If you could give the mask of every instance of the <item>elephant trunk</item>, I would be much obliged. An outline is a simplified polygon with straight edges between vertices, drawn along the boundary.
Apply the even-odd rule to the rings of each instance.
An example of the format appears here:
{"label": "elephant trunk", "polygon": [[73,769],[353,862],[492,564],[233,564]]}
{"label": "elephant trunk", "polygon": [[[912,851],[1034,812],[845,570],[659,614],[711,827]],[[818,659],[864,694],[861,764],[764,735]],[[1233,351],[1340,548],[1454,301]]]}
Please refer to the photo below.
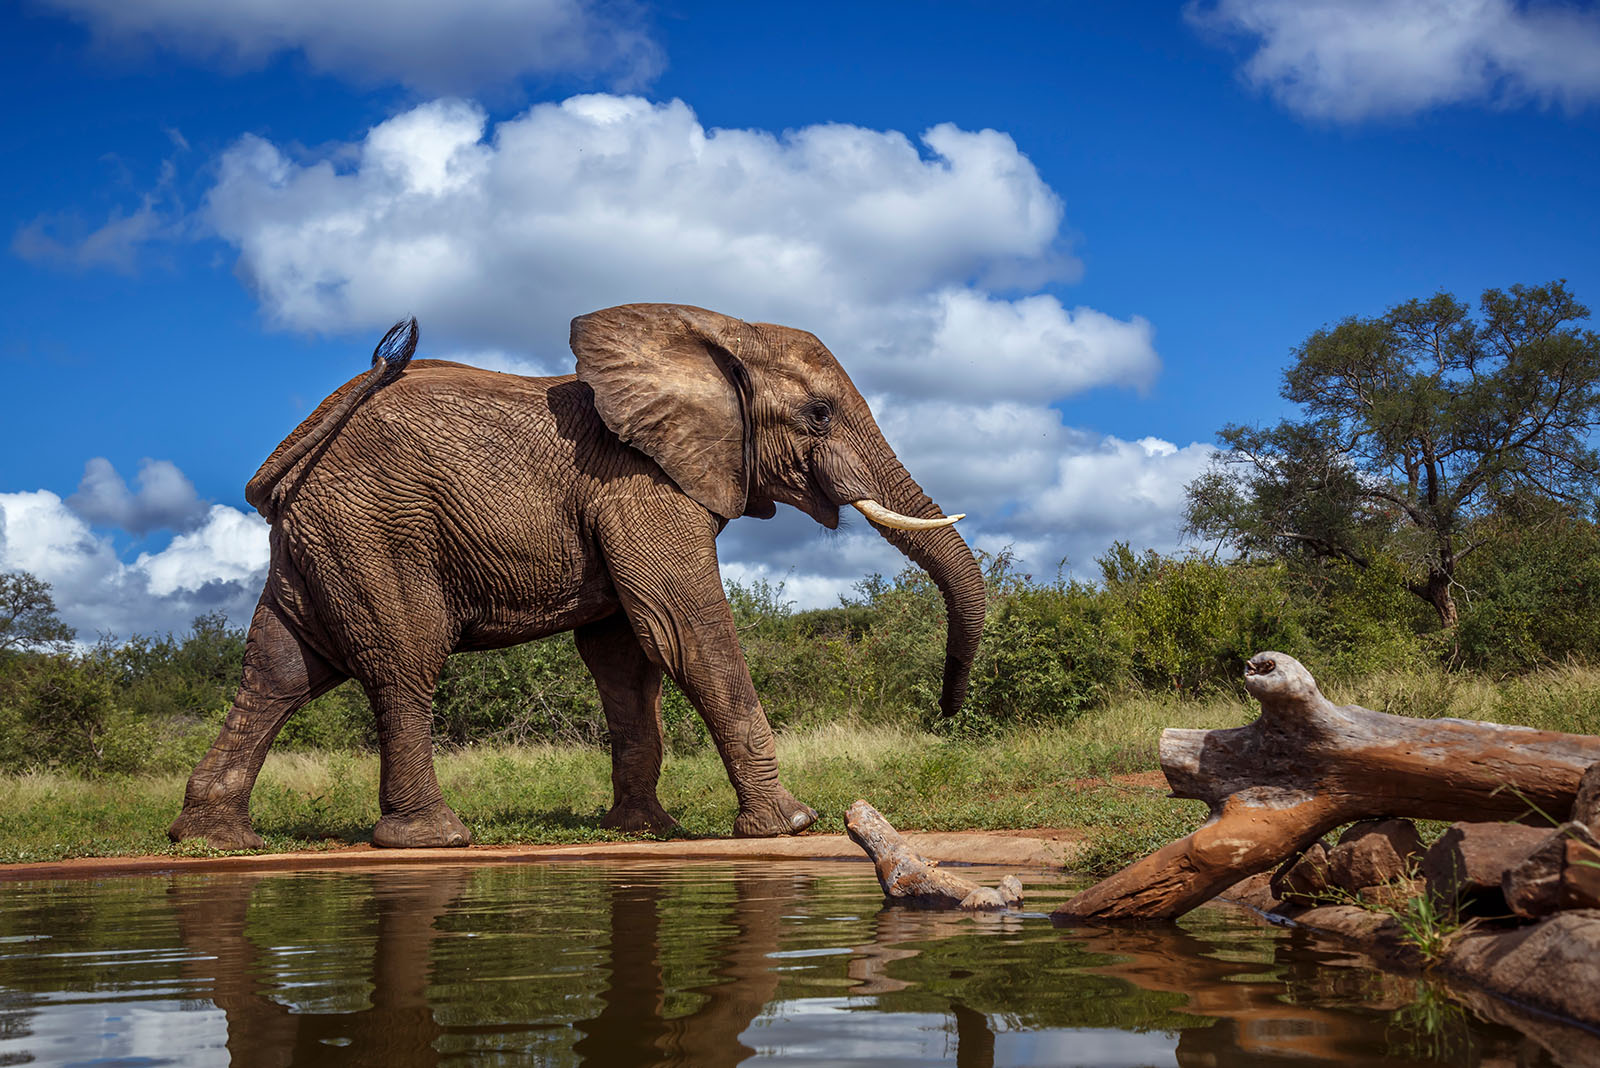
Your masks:
{"label": "elephant trunk", "polygon": [[[940,706],[941,717],[953,717],[963,705],[986,614],[986,589],[982,571],[964,539],[952,526],[912,531],[890,528],[874,522],[875,526],[886,539],[931,576],[943,595],[947,611],[947,642]],[[943,514],[903,467],[896,465],[893,474],[880,474],[881,504],[908,517],[935,518]]]}

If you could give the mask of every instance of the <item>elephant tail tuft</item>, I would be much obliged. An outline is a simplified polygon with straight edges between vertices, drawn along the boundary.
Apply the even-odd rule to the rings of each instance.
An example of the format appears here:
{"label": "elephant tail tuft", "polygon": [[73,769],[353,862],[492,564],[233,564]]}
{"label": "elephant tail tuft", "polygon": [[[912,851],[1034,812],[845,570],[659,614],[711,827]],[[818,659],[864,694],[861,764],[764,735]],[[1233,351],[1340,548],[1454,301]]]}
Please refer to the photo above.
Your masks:
{"label": "elephant tail tuft", "polygon": [[276,519],[279,482],[290,469],[337,430],[361,401],[400,377],[415,354],[419,336],[417,319],[412,317],[395,323],[373,350],[371,369],[356,386],[312,427],[279,447],[248,483],[245,490],[246,499],[269,523]]}
{"label": "elephant tail tuft", "polygon": [[360,392],[364,396],[375,392],[399,377],[414,356],[419,338],[418,324],[415,317],[395,323],[375,347],[372,357],[372,366],[375,371],[382,365],[382,369],[373,383]]}

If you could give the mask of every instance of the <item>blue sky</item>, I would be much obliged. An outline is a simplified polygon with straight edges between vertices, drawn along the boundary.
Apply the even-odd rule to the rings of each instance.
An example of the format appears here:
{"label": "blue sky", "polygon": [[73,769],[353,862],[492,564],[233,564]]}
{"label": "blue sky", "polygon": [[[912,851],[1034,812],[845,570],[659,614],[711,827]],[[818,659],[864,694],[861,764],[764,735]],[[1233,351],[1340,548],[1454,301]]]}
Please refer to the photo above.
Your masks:
{"label": "blue sky", "polygon": [[[424,352],[528,374],[567,371],[566,320],[609,303],[671,299],[814,330],[855,376],[908,467],[983,549],[1013,548],[1036,575],[1052,575],[1063,556],[1082,574],[1113,538],[1174,551],[1183,484],[1202,468],[1221,424],[1277,419],[1279,376],[1292,347],[1317,326],[1443,289],[1474,299],[1484,288],[1565,277],[1581,299],[1600,302],[1600,12],[1592,5],[1479,0],[1209,0],[1205,3],[1041,4],[807,4],[359,1],[220,5],[192,0],[32,0],[5,8],[4,68],[16,106],[2,120],[13,171],[0,193],[8,249],[0,256],[0,359],[9,389],[0,477],[0,567],[40,573],[82,637],[181,629],[196,611],[222,607],[242,623],[265,574],[265,529],[241,498],[254,467],[322,396],[361,369],[384,326],[406,313],[420,317]],[[739,520],[721,542],[728,576],[780,580],[799,605],[826,604],[869,571],[896,571],[902,560],[862,525],[833,537],[790,509],[774,521]]]}

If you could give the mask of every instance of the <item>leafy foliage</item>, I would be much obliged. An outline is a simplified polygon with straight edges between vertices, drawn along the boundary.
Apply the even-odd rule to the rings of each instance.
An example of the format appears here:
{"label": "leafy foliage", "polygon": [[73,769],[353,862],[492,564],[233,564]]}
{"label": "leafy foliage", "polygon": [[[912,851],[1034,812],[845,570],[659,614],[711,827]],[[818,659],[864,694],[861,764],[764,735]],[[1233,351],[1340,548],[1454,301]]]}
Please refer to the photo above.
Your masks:
{"label": "leafy foliage", "polygon": [[1402,586],[1434,608],[1443,627],[1456,626],[1459,570],[1466,557],[1510,533],[1521,509],[1558,507],[1571,517],[1587,517],[1600,479],[1600,459],[1589,440],[1600,419],[1600,336],[1577,325],[1590,315],[1561,282],[1484,292],[1477,318],[1450,294],[1403,302],[1376,319],[1350,318],[1308,336],[1284,376],[1283,397],[1299,405],[1304,415],[1269,428],[1229,425],[1218,434],[1227,451],[1189,489],[1187,521],[1190,531],[1250,555],[1344,562],[1367,569],[1381,556],[1402,564]]}
{"label": "leafy foliage", "polygon": [[61,649],[73,639],[73,631],[58,618],[49,584],[26,572],[0,574],[0,653],[40,649],[50,651]]}

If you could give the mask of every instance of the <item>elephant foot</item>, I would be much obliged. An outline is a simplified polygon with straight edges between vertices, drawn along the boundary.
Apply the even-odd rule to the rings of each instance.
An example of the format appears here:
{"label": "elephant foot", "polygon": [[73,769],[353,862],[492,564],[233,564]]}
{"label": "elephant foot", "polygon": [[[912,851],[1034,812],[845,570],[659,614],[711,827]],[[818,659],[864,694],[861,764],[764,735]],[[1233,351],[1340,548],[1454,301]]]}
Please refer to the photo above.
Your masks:
{"label": "elephant foot", "polygon": [[443,800],[428,808],[412,815],[390,814],[382,816],[374,828],[372,840],[375,846],[390,848],[458,847],[470,845],[471,833],[449,806]]}
{"label": "elephant foot", "polygon": [[665,811],[656,798],[652,797],[645,801],[617,801],[601,822],[601,828],[625,832],[639,832],[664,833],[679,827],[677,821]]}
{"label": "elephant foot", "polygon": [[780,786],[771,794],[756,802],[742,806],[734,823],[733,834],[737,837],[775,837],[804,831],[816,821],[817,813]]}
{"label": "elephant foot", "polygon": [[210,811],[186,807],[168,829],[168,836],[174,843],[192,840],[203,840],[210,848],[224,851],[241,850],[261,850],[265,844],[261,836],[255,832],[247,813]]}

